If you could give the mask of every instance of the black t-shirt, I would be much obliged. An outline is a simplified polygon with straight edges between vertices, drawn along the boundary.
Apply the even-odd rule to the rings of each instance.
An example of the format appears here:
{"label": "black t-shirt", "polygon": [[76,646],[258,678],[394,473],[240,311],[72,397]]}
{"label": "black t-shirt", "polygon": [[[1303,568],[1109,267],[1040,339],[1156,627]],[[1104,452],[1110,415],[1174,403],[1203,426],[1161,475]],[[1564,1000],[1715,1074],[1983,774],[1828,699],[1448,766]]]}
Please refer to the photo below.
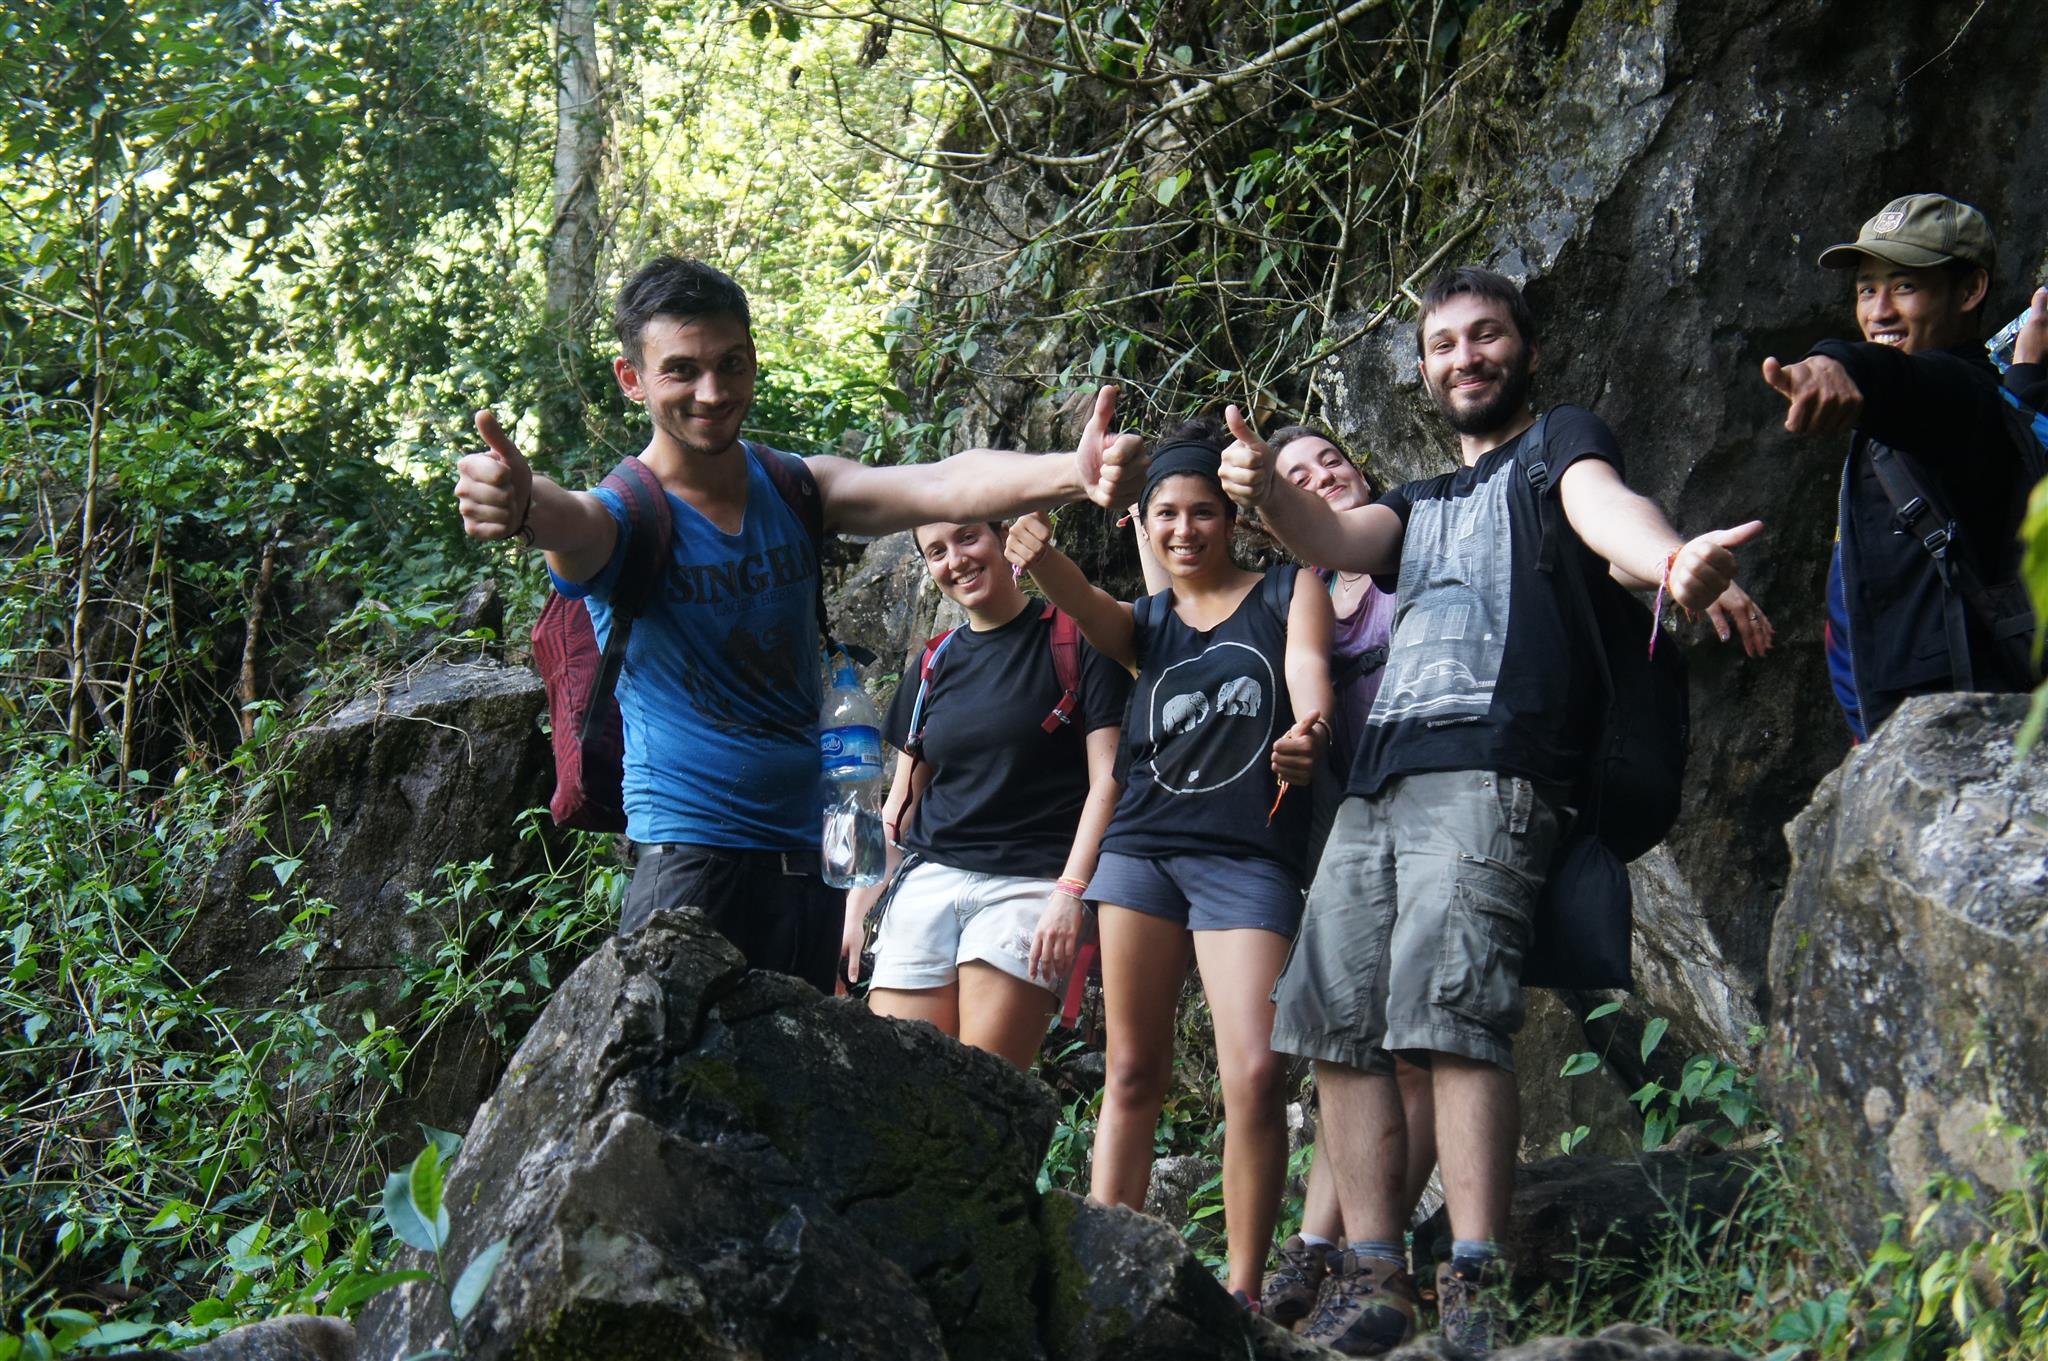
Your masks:
{"label": "black t-shirt", "polygon": [[1295,722],[1285,675],[1286,624],[1299,568],[1283,563],[1270,568],[1228,619],[1207,632],[1197,632],[1173,613],[1169,591],[1138,601],[1134,607],[1134,645],[1140,669],[1121,741],[1125,784],[1102,849],[1150,859],[1184,853],[1246,855],[1279,863],[1298,876],[1302,870],[1310,801],[1306,790],[1292,792],[1269,827],[1266,820],[1278,788],[1270,763],[1272,746]]}
{"label": "black t-shirt", "polygon": [[[1398,579],[1380,583],[1399,592],[1387,666],[1352,769],[1349,792],[1369,796],[1399,775],[1429,771],[1488,770],[1554,784],[1570,784],[1580,773],[1594,724],[1598,669],[1578,641],[1564,575],[1537,570],[1542,525],[1536,493],[1518,453],[1536,436],[1536,428],[1455,472],[1398,486],[1378,502],[1400,516],[1405,528]],[[1619,449],[1607,424],[1585,408],[1560,406],[1549,414],[1544,454],[1553,497],[1567,467],[1588,455],[1623,470]],[[1608,569],[1570,533],[1559,507],[1557,521],[1589,580]]]}
{"label": "black t-shirt", "polygon": [[[1041,726],[1062,697],[1050,645],[1051,622],[1042,603],[1033,599],[1010,623],[985,632],[959,627],[936,660],[925,702],[923,756],[933,771],[909,826],[901,830],[902,845],[927,859],[971,872],[1052,878],[1064,869],[1089,784],[1084,733],[1119,724],[1129,691],[1129,674],[1082,641],[1080,645],[1080,702],[1074,721],[1049,734]],[[906,745],[919,686],[916,659],[911,660],[885,720],[885,736],[900,749]]]}

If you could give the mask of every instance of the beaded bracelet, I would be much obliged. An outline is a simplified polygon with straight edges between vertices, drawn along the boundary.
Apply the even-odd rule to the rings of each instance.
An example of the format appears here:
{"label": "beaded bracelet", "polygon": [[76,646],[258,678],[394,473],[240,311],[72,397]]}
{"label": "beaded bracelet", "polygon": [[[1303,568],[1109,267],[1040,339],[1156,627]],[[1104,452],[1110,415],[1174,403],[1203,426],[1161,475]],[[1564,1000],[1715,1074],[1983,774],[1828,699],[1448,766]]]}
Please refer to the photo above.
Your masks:
{"label": "beaded bracelet", "polygon": [[1666,559],[1653,606],[1652,632],[1648,644],[1648,656],[1654,660],[1655,647],[1661,630],[1661,619],[1665,600],[1670,593],[1670,575],[1680,550],[1673,550]]}

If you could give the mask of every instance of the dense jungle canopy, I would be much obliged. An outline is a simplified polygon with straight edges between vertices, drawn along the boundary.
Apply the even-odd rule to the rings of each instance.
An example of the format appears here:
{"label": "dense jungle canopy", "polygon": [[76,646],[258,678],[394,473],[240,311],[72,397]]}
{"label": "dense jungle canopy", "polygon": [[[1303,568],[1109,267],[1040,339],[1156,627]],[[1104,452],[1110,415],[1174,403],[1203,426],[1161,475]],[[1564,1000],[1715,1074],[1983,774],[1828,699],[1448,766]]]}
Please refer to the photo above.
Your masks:
{"label": "dense jungle canopy", "polygon": [[[553,0],[552,4],[26,0],[0,22],[0,886],[0,1360],[202,1339],[243,1320],[300,1309],[346,1314],[390,1282],[394,1227],[380,1203],[386,1173],[419,1152],[418,1126],[396,1119],[418,1056],[453,1036],[503,1057],[566,970],[611,928],[624,874],[603,838],[555,838],[515,880],[487,861],[444,866],[423,908],[460,923],[381,992],[327,986],[327,902],[297,877],[328,812],[280,818],[295,736],[393,673],[520,639],[545,590],[538,564],[463,540],[448,490],[476,408],[495,408],[544,472],[580,486],[645,439],[612,378],[611,293],[651,253],[701,255],[750,292],[763,377],[749,432],[788,450],[893,462],[938,458],[968,443],[1058,448],[1096,383],[1121,382],[1132,428],[1233,400],[1258,415],[1360,424],[1342,367],[1391,339],[1437,266],[1504,255],[1489,229],[1537,145],[1527,114],[1589,29],[1650,33],[1660,5],[1556,0],[1277,0],[1264,4],[999,0]],[[209,875],[231,846],[256,844],[269,882],[254,904],[287,984],[277,996],[226,1001],[179,955]],[[1802,1245],[1713,1325],[1758,1347],[1848,1348],[1854,1265]],[[1677,1075],[1640,1104],[1659,1143],[1689,1110],[1740,1136],[1755,1112],[1730,1060],[1755,1012],[1733,1004],[1686,1040],[1710,1057],[1681,1102]],[[1896,65],[1936,103],[2021,7],[1919,6]],[[1786,818],[1840,751],[1773,761],[1732,737],[1710,754],[1716,779],[1756,778],[1773,820]],[[1194,1070],[1169,1104],[1160,1151],[1207,1151],[1214,1074]],[[1923,1302],[1967,1297],[1972,1267],[1952,1262],[1868,1336],[1906,1337]],[[1085,1159],[1086,1098],[1066,1110],[1043,1180],[1073,1185]],[[1581,206],[1573,174],[1555,171],[1561,207],[1523,242],[1532,273]],[[1730,485],[1691,481],[1689,465],[1650,489],[1718,516]],[[1763,329],[1788,343],[1818,331],[1819,284]],[[1578,373],[1625,407],[1649,388],[1588,359]],[[1609,240],[1571,264],[1581,285],[1615,276],[1621,251]],[[1765,946],[1754,930],[1717,943],[1753,983]],[[1770,712],[1812,717],[1824,702],[1816,671]],[[1825,549],[1817,539],[1778,570],[1803,594]],[[481,577],[501,588],[504,612],[481,618],[464,600]],[[1980,183],[2035,171],[1987,162]],[[1844,21],[1817,4],[1802,34]],[[1783,851],[1757,852],[1778,886]]]}

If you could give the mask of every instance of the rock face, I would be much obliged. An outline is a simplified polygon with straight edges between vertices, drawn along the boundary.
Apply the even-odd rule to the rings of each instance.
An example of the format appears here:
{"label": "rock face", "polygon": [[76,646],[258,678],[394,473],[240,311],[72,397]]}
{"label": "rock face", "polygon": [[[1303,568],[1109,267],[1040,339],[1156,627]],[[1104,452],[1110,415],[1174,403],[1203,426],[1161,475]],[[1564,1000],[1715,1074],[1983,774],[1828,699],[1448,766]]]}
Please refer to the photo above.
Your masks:
{"label": "rock face", "polygon": [[1775,1000],[1766,1089],[1783,1118],[1816,1146],[1811,1168],[1831,1203],[1869,1208],[1844,1218],[1872,1236],[1882,1211],[1903,1209],[1910,1222],[1925,1202],[1922,1186],[1934,1174],[1961,1175],[1988,1189],[2012,1185],[2024,1149],[1982,1128],[1996,1113],[2036,1131],[2048,1128],[2048,1014],[2040,1004],[2039,982],[2048,950],[2048,770],[2040,753],[2016,763],[2012,741],[2028,705],[2024,696],[1959,695],[1912,699],[1829,779],[1789,831],[1794,866],[1774,932],[1770,961]]}
{"label": "rock face", "polygon": [[[441,914],[414,910],[410,894],[435,895],[439,866],[491,859],[496,880],[507,883],[541,866],[544,847],[518,837],[517,813],[547,802],[553,779],[550,747],[536,725],[545,707],[543,686],[530,670],[487,664],[441,664],[418,668],[404,684],[361,697],[304,737],[292,756],[290,786],[267,808],[264,837],[247,838],[222,858],[173,960],[188,978],[220,974],[209,986],[228,1003],[265,1007],[302,986],[322,998],[355,984],[352,1006],[389,1014],[405,960],[431,958],[449,927]],[[457,1036],[446,1050],[416,1067],[408,1118],[460,1129],[496,1079],[501,1053]],[[332,906],[308,920],[316,942],[310,967],[298,950],[269,950],[293,916],[270,905],[284,903],[289,889]],[[264,856],[297,861],[284,885]]]}
{"label": "rock face", "polygon": [[[1169,1228],[1136,1215],[1038,1195],[1034,1180],[1056,1113],[1042,1085],[923,1026],[886,1022],[784,977],[754,972],[694,913],[660,915],[645,931],[606,944],[563,985],[510,1063],[503,1083],[477,1118],[446,1188],[454,1232],[447,1259],[460,1264],[502,1236],[510,1245],[462,1340],[471,1361],[585,1356],[597,1345],[606,1356],[1104,1358],[1304,1355],[1294,1340],[1237,1310]],[[373,1301],[361,1321],[365,1361],[392,1361],[451,1343],[449,1318],[437,1294],[416,1284]]]}

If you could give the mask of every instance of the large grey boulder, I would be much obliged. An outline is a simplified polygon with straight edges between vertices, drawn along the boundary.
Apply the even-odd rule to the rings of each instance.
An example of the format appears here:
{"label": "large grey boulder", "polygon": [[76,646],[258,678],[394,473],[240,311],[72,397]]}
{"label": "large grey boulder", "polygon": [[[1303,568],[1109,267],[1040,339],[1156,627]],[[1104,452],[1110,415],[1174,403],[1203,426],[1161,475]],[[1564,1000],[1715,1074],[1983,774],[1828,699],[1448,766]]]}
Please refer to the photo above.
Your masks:
{"label": "large grey boulder", "polygon": [[[209,876],[191,922],[172,954],[175,965],[226,1004],[259,1008],[299,994],[318,1001],[347,991],[348,1007],[396,1020],[406,964],[433,958],[455,927],[454,908],[418,910],[413,895],[431,903],[441,889],[440,866],[490,859],[495,881],[506,884],[544,866],[545,844],[519,836],[519,813],[547,802],[554,780],[550,749],[537,724],[545,708],[544,688],[531,670],[488,663],[428,663],[363,695],[299,738],[288,756],[289,777],[273,784],[254,812],[257,830],[230,847]],[[443,1030],[439,1048],[414,1060],[407,1118],[460,1129],[495,1080],[501,1057],[486,1035]],[[305,919],[311,951],[269,949],[292,921],[292,893],[326,906]]]}
{"label": "large grey boulder", "polygon": [[1962,1176],[1986,1191],[2012,1186],[2027,1146],[1991,1130],[2002,1117],[2036,1132],[2048,1128],[2048,1014],[2040,992],[2048,941],[2048,753],[2017,761],[2012,742],[2029,703],[2024,696],[1954,695],[1911,699],[1830,777],[1788,831],[1794,867],[1774,929],[1770,964],[1776,992],[1766,1088],[1782,1119],[1812,1146],[1811,1169],[1829,1203],[1845,1207],[1844,1222],[1872,1238],[1885,1210],[1917,1216],[1931,1175]]}
{"label": "large grey boulder", "polygon": [[[647,929],[604,945],[565,982],[509,1064],[502,1085],[479,1113],[446,1185],[454,1235],[445,1256],[458,1266],[501,1237],[510,1245],[461,1340],[470,1361],[607,1356],[1096,1358],[1301,1355],[1282,1333],[1239,1313],[1170,1228],[1150,1219],[1038,1194],[1035,1178],[1056,1117],[1047,1089],[990,1055],[963,1047],[923,1025],[890,1022],[782,976],[750,971],[698,913],[659,914]],[[452,1343],[452,1322],[436,1291],[416,1284],[373,1300],[362,1317],[362,1357],[390,1361]]]}

